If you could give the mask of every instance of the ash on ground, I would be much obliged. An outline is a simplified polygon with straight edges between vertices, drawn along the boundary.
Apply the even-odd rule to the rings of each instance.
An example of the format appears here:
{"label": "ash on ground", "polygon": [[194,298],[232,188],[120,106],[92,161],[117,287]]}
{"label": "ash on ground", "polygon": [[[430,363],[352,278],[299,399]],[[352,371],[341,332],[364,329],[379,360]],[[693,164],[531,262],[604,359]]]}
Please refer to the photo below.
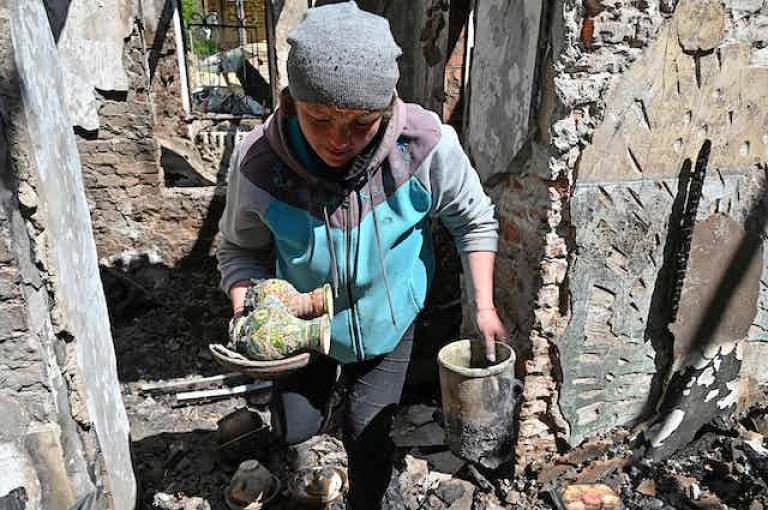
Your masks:
{"label": "ash on ground", "polygon": [[[218,283],[215,270],[188,270],[148,265],[123,270],[105,269],[103,275],[109,301],[124,397],[131,423],[133,453],[140,494],[138,508],[173,510],[228,510],[223,493],[241,461],[257,459],[281,480],[282,491],[263,508],[279,510],[297,508],[287,492],[291,460],[269,427],[268,389],[222,399],[197,399],[181,404],[175,390],[146,390],[165,381],[190,381],[223,373],[208,354],[207,345],[225,339],[229,306],[223,294],[214,292]],[[643,462],[639,439],[629,431],[619,430],[590,440],[536,468],[514,477],[515,467],[507,464],[494,472],[486,472],[455,457],[447,448],[441,411],[434,386],[425,389],[408,389],[406,401],[396,418],[392,436],[396,444],[395,471],[385,498],[385,509],[461,510],[510,508],[529,509],[728,509],[761,510],[768,507],[768,405],[758,406],[742,414],[713,421],[700,430],[695,440],[668,460],[654,464]],[[307,447],[313,463],[345,466],[346,458],[336,428],[314,439]],[[620,503],[614,506],[611,499],[594,499],[599,491],[615,495]],[[337,501],[331,508],[343,509],[343,502]]]}

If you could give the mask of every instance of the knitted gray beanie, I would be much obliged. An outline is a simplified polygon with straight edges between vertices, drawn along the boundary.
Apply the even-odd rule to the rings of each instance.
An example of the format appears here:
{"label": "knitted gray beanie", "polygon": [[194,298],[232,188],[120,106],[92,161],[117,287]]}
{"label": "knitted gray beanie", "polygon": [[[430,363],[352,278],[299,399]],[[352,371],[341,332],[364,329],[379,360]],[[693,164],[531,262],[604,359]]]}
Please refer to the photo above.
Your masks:
{"label": "knitted gray beanie", "polygon": [[386,19],[359,9],[353,1],[308,9],[303,21],[287,36],[290,47],[287,66],[290,93],[295,100],[327,104],[345,108],[378,110],[388,106],[393,96],[399,73],[396,60],[401,54],[401,50],[395,42]]}

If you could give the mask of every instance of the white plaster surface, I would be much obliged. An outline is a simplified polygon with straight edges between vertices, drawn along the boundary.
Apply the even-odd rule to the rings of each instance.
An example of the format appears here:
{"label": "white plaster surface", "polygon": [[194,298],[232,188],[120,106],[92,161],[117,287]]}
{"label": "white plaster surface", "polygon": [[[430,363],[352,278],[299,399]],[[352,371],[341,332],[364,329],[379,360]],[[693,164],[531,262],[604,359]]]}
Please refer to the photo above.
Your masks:
{"label": "white plaster surface", "polygon": [[114,352],[105,300],[99,274],[96,251],[88,207],[84,193],[79,156],[64,98],[68,91],[64,89],[66,76],[53,40],[43,5],[37,2],[11,2],[11,25],[15,59],[19,73],[23,102],[39,180],[39,198],[47,204],[51,262],[56,270],[55,291],[62,305],[65,328],[74,335],[78,373],[87,402],[88,413],[98,439],[116,510],[133,509],[136,490],[129,449],[129,424],[120,393]]}
{"label": "white plaster surface", "polygon": [[714,371],[713,367],[707,367],[697,379],[697,384],[699,385],[708,386],[712,385],[715,381]]}
{"label": "white plaster surface", "polygon": [[65,100],[72,123],[87,130],[98,130],[99,124],[97,109],[98,105],[94,95],[94,89],[109,91],[126,91],[128,87],[128,79],[122,63],[125,38],[130,34],[132,3],[128,0],[72,0],[69,6],[66,22],[58,40],[58,49],[63,63],[64,83],[67,88]]}
{"label": "white plaster surface", "polygon": [[717,397],[719,394],[719,390],[711,390],[706,396],[704,400],[705,402],[709,402],[713,399]]}
{"label": "white plaster surface", "polygon": [[760,341],[749,341],[744,343],[744,360],[742,366],[742,375],[753,378],[757,382],[761,384],[768,383],[768,363],[765,362],[768,360],[768,342]]}
{"label": "white plaster surface", "polygon": [[485,0],[477,4],[475,42],[471,64],[469,117],[467,141],[470,154],[481,177],[485,179],[494,174],[505,171],[527,139],[529,130],[529,120],[542,4],[541,0],[521,0],[512,2],[505,0]]}
{"label": "white plaster surface", "polygon": [[678,409],[676,409],[669,413],[658,432],[652,440],[651,444],[655,449],[661,446],[664,440],[671,436],[678,428],[682,422],[685,416],[685,411]]}
{"label": "white plaster surface", "polygon": [[26,505],[26,510],[45,510],[40,507],[41,502],[40,483],[38,479],[33,466],[28,456],[14,444],[8,443],[2,443],[0,446],[0,474],[0,497],[4,496],[13,490],[19,487],[24,487],[27,493],[28,501]]}
{"label": "white plaster surface", "polygon": [[717,402],[718,407],[723,410],[735,404],[738,398],[739,385],[738,381],[730,381],[725,384],[729,392],[725,397]]}

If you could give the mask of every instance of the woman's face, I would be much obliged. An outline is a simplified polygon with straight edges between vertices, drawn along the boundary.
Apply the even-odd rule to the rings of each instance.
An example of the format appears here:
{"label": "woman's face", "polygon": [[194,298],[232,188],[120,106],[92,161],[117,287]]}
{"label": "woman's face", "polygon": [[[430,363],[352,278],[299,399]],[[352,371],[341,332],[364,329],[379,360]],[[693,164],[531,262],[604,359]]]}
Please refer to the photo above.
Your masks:
{"label": "woman's face", "polygon": [[311,147],[326,165],[335,168],[344,167],[368,145],[378,131],[384,110],[374,111],[339,108],[323,104],[295,101],[295,107],[301,130]]}

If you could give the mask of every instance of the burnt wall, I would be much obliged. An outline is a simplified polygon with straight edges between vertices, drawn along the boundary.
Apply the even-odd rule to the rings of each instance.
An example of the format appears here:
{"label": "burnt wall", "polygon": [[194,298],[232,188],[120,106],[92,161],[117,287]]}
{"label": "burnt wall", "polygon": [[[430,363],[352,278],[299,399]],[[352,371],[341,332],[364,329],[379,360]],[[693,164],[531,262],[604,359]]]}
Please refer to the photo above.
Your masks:
{"label": "burnt wall", "polygon": [[[761,1],[656,2],[609,0],[587,2],[562,0],[515,6],[538,16],[510,16],[512,7],[487,3],[479,8],[471,71],[468,148],[498,207],[501,239],[496,278],[496,300],[509,327],[518,357],[518,371],[525,384],[516,450],[522,469],[616,425],[650,424],[647,439],[653,456],[664,456],[689,440],[702,423],[749,400],[749,387],[766,381],[764,254],[766,135],[766,4]],[[510,35],[513,22],[524,25]]]}
{"label": "burnt wall", "polygon": [[[571,258],[572,320],[560,343],[565,357],[576,361],[565,367],[561,403],[572,428],[571,441],[580,441],[585,435],[615,423],[634,423],[661,413],[674,413],[690,439],[700,424],[734,404],[737,369],[719,373],[720,357],[733,355],[735,344],[749,339],[753,322],[763,323],[755,314],[762,262],[764,164],[768,158],[765,133],[768,126],[767,71],[755,58],[768,34],[760,20],[764,14],[760,4],[743,11],[744,3],[699,2],[681,1],[674,12],[660,13],[663,20],[640,58],[605,92],[602,119],[581,155],[571,202],[571,216],[578,255]],[[685,387],[692,378],[707,391],[700,405],[687,405],[683,402],[696,399],[695,393]],[[593,16],[596,31],[600,32],[608,15],[604,12]],[[681,374],[691,364],[698,368],[695,374]],[[699,377],[709,365],[711,374]],[[648,12],[649,22],[659,17]]]}
{"label": "burnt wall", "polygon": [[77,503],[101,508],[133,508],[136,491],[128,445],[128,422],[120,395],[106,306],[96,263],[96,252],[80,172],[80,165],[66,102],[66,75],[42,4],[0,3],[0,153],[0,352],[0,396],[4,417],[0,424],[0,465],[3,469],[0,496],[11,494],[20,507],[34,509],[68,509]]}
{"label": "burnt wall", "polygon": [[[126,90],[94,90],[99,127],[93,131],[78,130],[78,149],[82,162],[84,179],[99,256],[107,265],[121,259],[149,258],[152,262],[173,266],[195,251],[207,256],[215,233],[215,224],[221,205],[216,186],[221,167],[225,165],[234,137],[228,128],[212,141],[197,136],[193,128],[202,131],[215,123],[211,122],[201,127],[188,124],[185,120],[180,95],[179,73],[173,27],[173,2],[146,2],[142,6],[145,19],[157,15],[152,24],[138,22],[139,12],[135,13],[129,34],[122,42],[121,60],[128,84]],[[168,172],[163,166],[168,157],[177,158],[189,179],[180,186],[176,170],[180,166],[171,159]]]}

